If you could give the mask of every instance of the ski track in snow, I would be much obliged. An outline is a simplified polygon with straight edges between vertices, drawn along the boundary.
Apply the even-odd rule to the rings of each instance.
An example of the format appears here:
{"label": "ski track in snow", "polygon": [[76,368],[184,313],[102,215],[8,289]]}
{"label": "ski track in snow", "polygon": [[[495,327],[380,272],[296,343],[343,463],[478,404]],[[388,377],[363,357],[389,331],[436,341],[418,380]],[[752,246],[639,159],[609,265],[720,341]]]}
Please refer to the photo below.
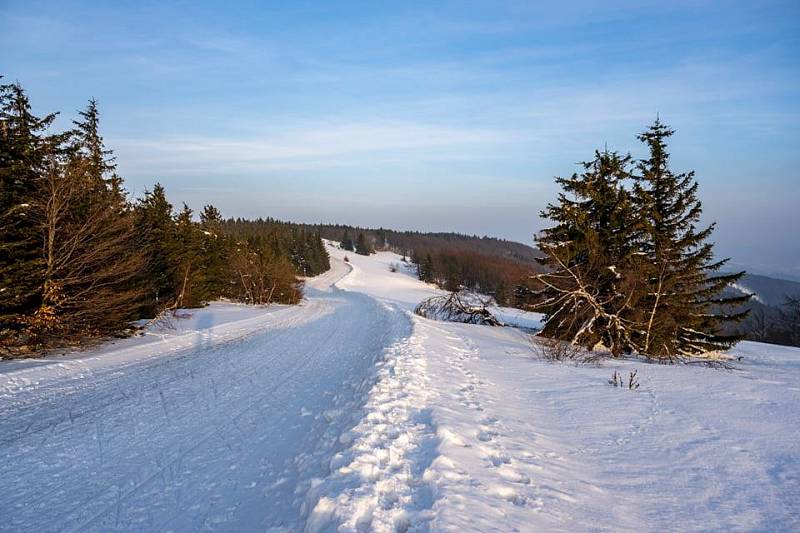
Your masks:
{"label": "ski track in snow", "polygon": [[301,507],[311,479],[326,476],[330,457],[341,447],[340,434],[352,425],[375,378],[374,364],[397,340],[408,336],[411,324],[402,312],[358,293],[319,290],[312,287],[302,313],[294,309],[280,310],[270,326],[236,337],[182,346],[170,355],[90,370],[79,359],[49,366],[43,377],[28,369],[7,373],[0,394],[0,484],[4,495],[0,504],[0,529],[9,531],[178,530],[220,529],[229,530],[296,530],[302,527]]}
{"label": "ski track in snow", "polygon": [[[484,531],[799,530],[800,514],[800,350],[747,342],[735,349],[746,358],[732,371],[620,361],[581,366],[545,363],[533,357],[526,334],[516,329],[436,322],[412,315],[415,304],[442,291],[418,281],[408,269],[389,273],[400,257],[386,252],[365,259],[329,245],[333,269],[307,281],[307,299],[299,306],[260,309],[219,306],[197,312],[182,331],[127,340],[89,353],[0,365],[0,531],[290,531],[323,532]],[[638,368],[642,388],[636,391],[614,388],[605,382],[614,369],[624,375]],[[522,327],[535,326],[539,316],[499,308]]]}

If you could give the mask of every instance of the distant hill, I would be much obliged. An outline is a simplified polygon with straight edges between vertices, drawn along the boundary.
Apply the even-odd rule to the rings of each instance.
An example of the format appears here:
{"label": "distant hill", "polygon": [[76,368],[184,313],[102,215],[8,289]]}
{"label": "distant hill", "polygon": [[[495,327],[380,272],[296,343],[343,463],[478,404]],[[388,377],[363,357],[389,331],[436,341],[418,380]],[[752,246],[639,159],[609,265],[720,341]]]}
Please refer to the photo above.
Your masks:
{"label": "distant hill", "polygon": [[786,306],[787,298],[800,298],[800,283],[793,281],[753,274],[746,274],[739,282],[725,291],[729,295],[748,293],[754,296],[743,307],[751,310],[745,321],[729,329],[744,333],[748,339],[764,342],[787,345],[797,345],[797,333],[796,319],[791,318],[792,309]]}
{"label": "distant hill", "polygon": [[375,249],[387,249],[410,256],[412,251],[419,253],[426,251],[468,251],[518,262],[533,268],[538,268],[535,258],[543,256],[536,248],[513,241],[485,236],[470,235],[451,232],[434,232],[400,231],[383,228],[371,228],[334,224],[299,224],[304,228],[319,232],[323,238],[340,242],[346,230],[354,238],[360,233],[364,233],[371,241]]}
{"label": "distant hill", "polygon": [[337,224],[305,224],[289,223],[268,219],[264,223],[291,225],[307,232],[319,233],[322,238],[341,242],[346,234],[355,241],[361,233],[374,250],[390,250],[406,257],[415,264],[420,279],[434,283],[448,290],[463,288],[473,289],[494,297],[499,304],[511,306],[515,304],[515,288],[541,267],[535,260],[542,254],[533,247],[516,242],[492,237],[443,232],[398,231],[384,228],[368,228]]}
{"label": "distant hill", "polygon": [[739,292],[754,294],[754,299],[760,303],[769,306],[779,306],[783,304],[787,296],[792,297],[796,297],[800,296],[800,282],[747,273],[733,288]]}

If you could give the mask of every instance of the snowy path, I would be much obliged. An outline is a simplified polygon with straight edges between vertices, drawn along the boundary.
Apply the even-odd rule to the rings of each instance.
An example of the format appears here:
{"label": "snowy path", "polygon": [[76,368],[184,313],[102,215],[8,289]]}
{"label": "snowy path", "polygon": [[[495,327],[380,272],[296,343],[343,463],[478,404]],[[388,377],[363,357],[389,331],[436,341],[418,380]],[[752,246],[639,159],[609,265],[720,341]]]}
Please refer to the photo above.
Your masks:
{"label": "snowy path", "polygon": [[[336,457],[337,471],[311,493],[317,503],[308,526],[323,531],[397,530],[432,531],[798,531],[800,521],[800,349],[742,342],[733,352],[745,356],[732,371],[692,366],[647,364],[641,361],[608,361],[596,366],[546,363],[534,356],[529,339],[521,330],[439,322],[413,317],[413,333],[394,357],[387,360],[367,404],[367,415],[355,429],[353,445]],[[389,272],[400,258],[386,252],[369,258],[351,257],[355,273],[338,284],[410,310],[420,300],[439,291],[406,274]],[[626,375],[637,368],[642,388],[636,391],[611,387],[607,381],[614,370]],[[343,252],[330,248],[332,256]]]}
{"label": "snowy path", "polygon": [[409,322],[399,311],[361,294],[315,289],[335,281],[341,270],[309,284],[310,299],[300,308],[287,308],[271,314],[269,324],[245,336],[216,339],[197,334],[194,345],[186,348],[184,338],[175,352],[159,358],[126,356],[124,365],[88,365],[80,359],[37,369],[33,380],[29,367],[4,374],[0,386],[0,530],[16,531],[169,530],[295,530],[302,527],[301,504],[312,478],[326,475],[330,458],[340,447],[339,434],[355,424],[374,377],[374,363],[392,343],[410,334]]}
{"label": "snowy path", "polygon": [[[299,306],[262,309],[218,303],[177,324],[177,330],[124,341],[76,356],[0,363],[0,531],[303,531],[307,532],[548,531],[800,531],[800,349],[742,342],[733,353],[744,356],[733,371],[628,360],[578,366],[544,362],[533,354],[528,336],[519,329],[438,322],[414,316],[411,311],[419,301],[441,291],[420,281],[407,269],[392,273],[400,258],[386,251],[370,257],[356,256],[329,245],[334,269],[307,282],[307,299]],[[608,385],[612,370],[626,375],[636,368],[642,388],[632,391]],[[521,324],[534,323],[538,317],[505,311]]]}

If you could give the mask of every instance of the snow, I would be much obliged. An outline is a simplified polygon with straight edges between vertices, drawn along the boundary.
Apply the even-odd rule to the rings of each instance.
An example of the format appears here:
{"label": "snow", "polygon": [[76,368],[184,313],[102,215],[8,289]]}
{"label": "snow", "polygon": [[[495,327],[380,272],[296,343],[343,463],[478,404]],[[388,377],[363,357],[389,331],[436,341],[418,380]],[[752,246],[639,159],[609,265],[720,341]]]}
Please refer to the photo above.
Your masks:
{"label": "snow", "polygon": [[[436,322],[413,316],[414,334],[383,367],[367,404],[367,414],[355,429],[355,442],[332,463],[333,474],[309,493],[310,506],[317,501],[308,523],[308,531],[358,531],[365,522],[378,531],[392,531],[400,520],[415,530],[504,531],[571,530],[713,529],[760,530],[793,529],[800,521],[800,350],[743,342],[733,353],[744,358],[733,371],[691,366],[665,366],[636,361],[608,362],[598,366],[574,366],[542,362],[533,355],[527,334],[517,329]],[[381,299],[410,303],[441,291],[387,271],[396,256],[382,252],[370,258],[348,255],[355,272],[339,283]],[[626,376],[636,368],[641,386],[636,392],[612,387],[606,383],[614,370]],[[333,257],[341,257],[340,250],[329,248]],[[526,317],[533,328],[537,317]]]}
{"label": "snow", "polygon": [[[175,330],[154,328],[147,335],[76,354],[0,365],[0,531],[147,531],[158,530],[293,531],[794,530],[800,528],[800,349],[742,342],[732,353],[743,358],[730,371],[690,365],[655,365],[636,359],[581,366],[543,362],[534,355],[526,329],[430,321],[411,313],[420,300],[443,292],[416,279],[410,268],[389,272],[400,257],[385,251],[365,258],[328,244],[333,270],[307,281],[307,298],[300,306],[257,308],[218,303],[175,322]],[[642,386],[635,392],[606,383],[614,370],[625,378],[636,369]],[[504,321],[536,328],[538,316],[497,308]]]}
{"label": "snow", "polygon": [[731,283],[730,287],[739,292],[745,295],[749,294],[755,301],[764,305],[767,305],[763,298],[754,291],[750,290],[749,288],[745,286],[740,283]]}

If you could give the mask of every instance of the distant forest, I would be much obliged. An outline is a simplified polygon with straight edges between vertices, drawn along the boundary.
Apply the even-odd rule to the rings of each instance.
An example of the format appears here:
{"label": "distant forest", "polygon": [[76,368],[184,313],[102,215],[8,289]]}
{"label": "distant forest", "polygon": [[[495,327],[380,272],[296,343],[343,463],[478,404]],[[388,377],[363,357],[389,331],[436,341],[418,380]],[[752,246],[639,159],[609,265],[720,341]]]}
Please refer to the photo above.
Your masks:
{"label": "distant forest", "polygon": [[542,270],[541,265],[535,260],[543,255],[536,249],[520,243],[491,237],[481,237],[456,233],[426,233],[414,231],[399,231],[382,228],[367,228],[335,224],[299,224],[305,231],[318,232],[323,238],[341,242],[349,235],[355,242],[363,234],[373,250],[389,250],[404,256],[415,265],[419,278],[424,281],[434,283],[447,290],[455,291],[461,288],[467,288],[492,296],[502,305],[515,306],[515,289],[534,273]]}

